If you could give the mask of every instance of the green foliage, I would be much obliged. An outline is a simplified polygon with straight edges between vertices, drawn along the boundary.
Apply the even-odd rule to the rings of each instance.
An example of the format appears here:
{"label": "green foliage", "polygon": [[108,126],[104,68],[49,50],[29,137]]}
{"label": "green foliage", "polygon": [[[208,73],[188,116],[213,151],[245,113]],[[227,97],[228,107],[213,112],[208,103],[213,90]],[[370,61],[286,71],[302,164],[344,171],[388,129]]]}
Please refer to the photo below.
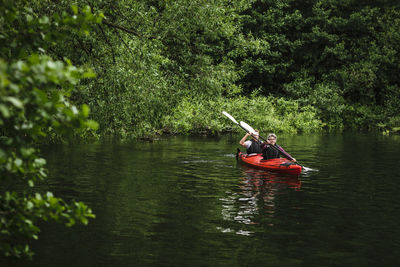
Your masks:
{"label": "green foliage", "polygon": [[[222,96],[234,96],[242,90],[235,82],[238,78],[234,62],[225,54],[233,47],[238,47],[237,42],[241,37],[237,25],[238,11],[248,6],[247,1],[218,1],[214,2],[194,1],[119,1],[111,3],[105,0],[90,3],[92,10],[103,10],[104,16],[102,23],[96,26],[89,36],[72,32],[63,41],[52,44],[49,50],[55,56],[59,58],[69,57],[74,64],[91,66],[99,77],[81,84],[82,90],[71,97],[74,103],[87,103],[92,111],[92,117],[100,123],[99,131],[100,135],[115,135],[123,137],[131,136],[138,137],[162,132],[162,118],[170,112],[184,98],[212,98]],[[36,4],[36,10],[49,18],[68,7],[68,1],[62,1],[56,4],[50,1]]]}
{"label": "green foliage", "polygon": [[390,117],[389,119],[387,123],[388,124],[382,124],[378,126],[380,126],[382,131],[387,134],[392,133],[400,134],[400,116]]}
{"label": "green foliage", "polygon": [[[225,102],[240,95],[249,97],[253,95],[283,97],[299,105],[299,109],[313,106],[316,115],[326,129],[342,129],[348,127],[373,128],[398,112],[397,97],[392,97],[398,90],[398,77],[399,63],[396,54],[399,49],[399,6],[384,1],[370,2],[309,0],[301,3],[293,0],[271,1],[267,0],[241,1],[150,1],[146,0],[109,2],[102,0],[90,3],[91,9],[99,13],[100,22],[89,35],[79,30],[63,36],[62,42],[47,43],[46,48],[52,55],[61,59],[68,56],[74,64],[93,67],[99,78],[79,84],[83,90],[72,95],[71,100],[76,104],[87,103],[92,111],[92,118],[100,123],[98,134],[125,137],[151,136],[166,131],[183,133],[207,130],[205,124],[193,118],[198,113],[180,113],[177,108],[195,105],[199,109],[221,97],[226,97]],[[37,13],[52,18],[69,10],[69,1],[52,2],[47,1],[34,3],[31,8]],[[171,126],[171,117],[176,113],[181,115],[174,119],[182,120],[182,128]],[[356,115],[361,119],[353,120],[350,115]],[[79,15],[77,6],[71,10]]]}
{"label": "green foliage", "polygon": [[[160,121],[162,116],[167,113],[169,104],[173,101],[172,97],[166,90],[167,86],[165,80],[154,77],[158,73],[146,75],[140,71],[136,72],[128,69],[121,69],[117,67],[109,69],[106,75],[91,83],[78,94],[80,99],[87,99],[87,103],[92,106],[93,118],[100,122],[100,126],[103,135],[120,136],[122,137],[150,135],[160,127]],[[102,89],[93,95],[92,88]],[[100,88],[96,87],[99,83],[103,83]],[[152,65],[147,67],[153,67]]]}
{"label": "green foliage", "polygon": [[249,41],[252,44],[260,44],[261,48],[254,49],[254,45],[246,45],[241,49],[245,52],[237,53],[232,55],[242,76],[240,81],[243,85],[244,91],[247,95],[251,94],[253,90],[260,88],[263,95],[273,94],[279,95],[282,89],[282,85],[287,81],[287,73],[291,72],[294,66],[294,60],[297,55],[293,53],[302,46],[303,41],[297,37],[300,29],[304,23],[303,15],[298,10],[289,8],[293,0],[285,0],[283,1],[254,1],[253,5],[242,12],[241,21],[243,28],[244,39]]}
{"label": "green foliage", "polygon": [[[59,13],[54,13],[50,16],[42,15],[35,11],[39,4],[37,1],[32,2],[25,0],[0,0],[0,11],[2,23],[0,25],[0,39],[2,44],[0,52],[3,59],[12,60],[16,58],[24,58],[32,52],[47,52],[55,42],[62,42],[66,40],[70,34],[85,35],[89,34],[89,29],[93,23],[97,23],[101,22],[102,14],[93,14],[89,6],[79,9],[75,6],[70,7],[68,3],[68,8]],[[43,1],[43,5],[49,4]]]}
{"label": "green foliage", "polygon": [[[400,7],[398,3],[383,1],[368,2],[346,1],[330,1],[312,0],[304,2],[285,0],[283,1],[255,1],[250,8],[242,12],[243,36],[255,43],[263,43],[263,50],[247,50],[250,52],[232,54],[232,58],[238,63],[238,69],[243,75],[241,79],[245,92],[249,95],[256,90],[266,96],[270,95],[283,96],[299,100],[305,104],[313,104],[318,110],[318,114],[328,128],[358,127],[365,128],[376,128],[378,122],[383,123],[396,112],[400,112],[398,102],[399,78],[397,74],[400,66],[398,54],[400,50],[400,37],[398,32]],[[364,113],[356,123],[346,115]],[[380,112],[380,116],[376,116],[376,112]]]}
{"label": "green foliage", "polygon": [[236,132],[241,130],[234,125],[221,114],[222,109],[226,111],[236,118],[245,121],[256,128],[263,131],[286,132],[294,133],[303,132],[313,132],[320,131],[322,127],[322,122],[318,119],[316,109],[311,106],[301,106],[297,101],[289,101],[282,98],[254,96],[250,98],[244,97],[228,99],[222,97],[212,100],[202,100],[204,101],[186,99],[179,104],[173,111],[171,115],[165,117],[165,124],[164,129],[169,132],[176,133],[203,133]]}
{"label": "green foliage", "polygon": [[39,229],[37,224],[41,221],[55,221],[71,226],[77,222],[87,224],[89,218],[95,218],[89,207],[80,202],[67,203],[49,193],[36,192],[35,184],[46,178],[45,160],[39,157],[40,150],[34,145],[46,138],[76,135],[80,129],[97,129],[97,123],[88,119],[90,108],[85,104],[79,108],[68,100],[80,80],[95,76],[90,69],[77,68],[69,62],[56,61],[43,54],[53,41],[66,35],[68,30],[85,34],[90,24],[101,21],[86,8],[80,11],[73,7],[75,15],[71,16],[66,13],[51,18],[44,16],[40,17],[27,5],[27,1],[20,1],[0,1],[1,24],[0,71],[0,201],[0,250],[3,255],[17,257],[31,257],[33,253],[27,244],[28,240],[38,238]]}
{"label": "green foliage", "polygon": [[2,213],[2,217],[0,223],[2,240],[0,247],[5,256],[12,256],[17,258],[32,257],[33,253],[26,243],[26,239],[38,239],[38,235],[40,230],[36,223],[38,221],[55,221],[60,223],[64,223],[68,227],[73,225],[77,222],[87,225],[89,218],[94,218],[94,216],[89,208],[82,202],[75,202],[68,204],[60,198],[54,197],[52,193],[41,194],[37,193],[33,196],[22,196],[14,192],[7,192],[0,196],[0,201]]}

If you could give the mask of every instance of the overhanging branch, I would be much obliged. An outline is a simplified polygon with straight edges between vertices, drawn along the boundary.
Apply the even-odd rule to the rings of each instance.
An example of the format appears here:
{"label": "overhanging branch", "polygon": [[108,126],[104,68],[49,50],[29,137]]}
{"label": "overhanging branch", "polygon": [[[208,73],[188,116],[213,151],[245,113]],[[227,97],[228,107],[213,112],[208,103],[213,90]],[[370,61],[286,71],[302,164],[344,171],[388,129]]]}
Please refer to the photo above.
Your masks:
{"label": "overhanging branch", "polygon": [[152,39],[156,39],[156,37],[148,36],[144,36],[137,32],[131,29],[129,29],[125,27],[111,22],[105,19],[103,19],[102,22],[106,25],[110,27],[112,27],[123,31],[134,35],[143,38]]}

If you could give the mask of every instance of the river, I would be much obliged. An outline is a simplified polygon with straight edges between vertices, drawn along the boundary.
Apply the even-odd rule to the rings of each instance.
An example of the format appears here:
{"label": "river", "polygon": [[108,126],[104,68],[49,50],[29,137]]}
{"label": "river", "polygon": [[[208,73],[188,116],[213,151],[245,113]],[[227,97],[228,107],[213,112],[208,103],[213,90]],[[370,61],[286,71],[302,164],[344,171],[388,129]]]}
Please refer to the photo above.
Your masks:
{"label": "river", "polygon": [[[97,217],[87,225],[69,228],[53,224],[43,224],[39,239],[31,244],[36,254],[29,266],[264,266],[399,266],[400,238],[400,166],[400,137],[369,134],[344,133],[340,134],[278,135],[278,142],[303,165],[310,169],[297,177],[255,170],[237,163],[234,154],[241,136],[199,137],[163,137],[152,142],[113,143],[46,146],[41,149],[48,163],[49,177],[40,189],[52,191],[58,197],[83,201],[92,208]],[[27,266],[26,262],[21,262],[21,266]]]}

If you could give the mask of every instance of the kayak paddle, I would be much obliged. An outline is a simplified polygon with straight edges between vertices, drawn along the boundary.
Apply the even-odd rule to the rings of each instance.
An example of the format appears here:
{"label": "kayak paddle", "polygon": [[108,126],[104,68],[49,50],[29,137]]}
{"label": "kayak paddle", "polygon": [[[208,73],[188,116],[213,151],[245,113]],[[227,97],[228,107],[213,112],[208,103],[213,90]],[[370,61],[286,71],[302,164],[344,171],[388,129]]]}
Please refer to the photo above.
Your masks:
{"label": "kayak paddle", "polygon": [[250,133],[252,136],[255,132],[255,130],[250,127],[251,129],[250,131],[237,122],[230,114],[225,111],[221,112],[227,117],[234,123],[238,126],[242,128],[242,129],[248,133]]}
{"label": "kayak paddle", "polygon": [[[251,126],[246,123],[242,121],[240,121],[240,126],[247,131],[251,132],[255,132],[255,131]],[[264,139],[260,134],[259,137],[259,138],[265,141],[266,141],[265,137]]]}

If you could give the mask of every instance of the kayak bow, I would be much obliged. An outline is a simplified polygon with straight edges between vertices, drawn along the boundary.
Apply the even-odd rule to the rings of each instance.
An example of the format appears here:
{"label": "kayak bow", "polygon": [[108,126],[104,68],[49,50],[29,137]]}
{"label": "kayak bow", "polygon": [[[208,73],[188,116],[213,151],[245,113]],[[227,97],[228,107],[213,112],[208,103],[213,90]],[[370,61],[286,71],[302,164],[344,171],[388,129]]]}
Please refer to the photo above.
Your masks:
{"label": "kayak bow", "polygon": [[256,154],[248,155],[239,151],[237,156],[240,161],[252,167],[269,171],[284,173],[295,175],[299,175],[302,171],[302,167],[285,158],[279,158],[264,160],[261,154]]}

